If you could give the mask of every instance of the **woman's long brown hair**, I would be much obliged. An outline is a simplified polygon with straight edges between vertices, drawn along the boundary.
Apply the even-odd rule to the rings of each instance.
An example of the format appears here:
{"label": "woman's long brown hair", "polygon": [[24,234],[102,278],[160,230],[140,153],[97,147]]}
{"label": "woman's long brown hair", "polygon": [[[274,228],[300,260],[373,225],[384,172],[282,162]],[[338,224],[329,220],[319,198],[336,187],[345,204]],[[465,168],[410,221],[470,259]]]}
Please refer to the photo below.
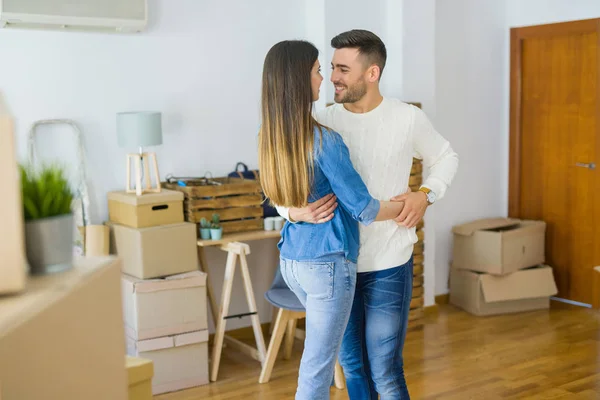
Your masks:
{"label": "woman's long brown hair", "polygon": [[261,184],[265,194],[273,204],[286,207],[303,207],[307,205],[313,174],[314,157],[313,152],[315,127],[321,127],[312,116],[312,104],[311,71],[318,57],[318,49],[310,43],[305,41],[283,41],[272,47],[265,58],[262,81],[262,123],[259,135],[259,163]]}

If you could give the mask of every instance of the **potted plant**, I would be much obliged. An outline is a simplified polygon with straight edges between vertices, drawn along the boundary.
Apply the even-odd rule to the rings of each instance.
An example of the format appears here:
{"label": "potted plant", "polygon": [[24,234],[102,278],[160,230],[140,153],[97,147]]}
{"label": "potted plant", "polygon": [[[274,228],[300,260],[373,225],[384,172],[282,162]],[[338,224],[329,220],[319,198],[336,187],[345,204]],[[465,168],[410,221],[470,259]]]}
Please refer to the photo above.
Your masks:
{"label": "potted plant", "polygon": [[55,165],[41,167],[38,171],[22,166],[20,168],[23,207],[25,227],[26,252],[31,274],[44,274],[62,271],[71,268],[73,259],[74,221],[71,205],[73,198],[73,194],[70,188],[63,169]]}
{"label": "potted plant", "polygon": [[215,213],[212,217],[211,230],[211,238],[214,240],[220,240],[222,237],[222,227],[220,224],[220,219],[219,215]]}
{"label": "potted plant", "polygon": [[203,217],[200,222],[200,231],[201,239],[206,240],[211,239],[211,223],[209,223],[207,219]]}

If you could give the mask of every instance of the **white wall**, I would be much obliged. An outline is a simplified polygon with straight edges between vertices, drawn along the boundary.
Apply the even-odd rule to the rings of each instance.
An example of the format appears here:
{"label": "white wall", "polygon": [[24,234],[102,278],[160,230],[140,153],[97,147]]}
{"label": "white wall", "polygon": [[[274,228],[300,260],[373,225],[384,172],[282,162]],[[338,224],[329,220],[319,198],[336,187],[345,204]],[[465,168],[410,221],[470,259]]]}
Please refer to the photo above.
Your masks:
{"label": "white wall", "polygon": [[[435,24],[435,121],[438,129],[451,141],[460,158],[459,172],[446,198],[437,205],[435,210],[436,276],[435,294],[448,293],[448,272],[451,259],[452,239],[451,229],[453,225],[474,219],[495,216],[507,216],[508,206],[509,81],[509,31],[511,27],[600,17],[600,2],[593,0],[564,1],[560,0],[510,0],[506,1],[486,0],[437,0]],[[405,73],[405,82],[410,79]]]}
{"label": "white wall", "polygon": [[318,100],[314,105],[314,111],[325,109],[327,102],[327,93],[331,91],[329,82],[330,60],[328,57],[328,49],[330,46],[326,36],[326,19],[325,0],[305,0],[305,7],[306,12],[305,19],[305,23],[306,39],[315,45],[319,50],[319,61],[324,79],[320,89],[320,96]]}
{"label": "white wall", "polygon": [[560,22],[575,20],[595,18],[600,17],[600,2],[596,0],[575,0],[571,1],[555,0],[529,0],[525,1],[513,0],[507,0],[507,21],[509,27],[515,27]]}

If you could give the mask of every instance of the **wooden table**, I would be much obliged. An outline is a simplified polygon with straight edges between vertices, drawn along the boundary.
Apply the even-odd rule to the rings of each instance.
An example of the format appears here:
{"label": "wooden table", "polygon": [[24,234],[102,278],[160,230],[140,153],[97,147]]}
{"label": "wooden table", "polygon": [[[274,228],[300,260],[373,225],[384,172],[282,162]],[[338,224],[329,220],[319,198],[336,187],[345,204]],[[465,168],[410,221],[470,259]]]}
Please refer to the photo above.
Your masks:
{"label": "wooden table", "polygon": [[[217,380],[221,354],[224,340],[231,347],[236,349],[260,362],[262,366],[266,358],[266,348],[252,286],[246,257],[250,252],[250,246],[244,242],[282,237],[279,231],[250,231],[246,232],[225,235],[219,240],[198,240],[198,255],[200,266],[200,270],[208,274],[207,263],[204,248],[220,246],[220,249],[228,253],[220,304],[218,311],[213,289],[209,278],[207,282],[207,293],[212,316],[215,327],[215,334],[212,355],[212,362],[210,378],[212,382]],[[225,334],[225,330],[227,319],[250,316],[256,341],[256,348],[246,344]],[[240,261],[240,266],[249,312],[237,315],[228,315],[231,298],[233,280],[238,257]]]}

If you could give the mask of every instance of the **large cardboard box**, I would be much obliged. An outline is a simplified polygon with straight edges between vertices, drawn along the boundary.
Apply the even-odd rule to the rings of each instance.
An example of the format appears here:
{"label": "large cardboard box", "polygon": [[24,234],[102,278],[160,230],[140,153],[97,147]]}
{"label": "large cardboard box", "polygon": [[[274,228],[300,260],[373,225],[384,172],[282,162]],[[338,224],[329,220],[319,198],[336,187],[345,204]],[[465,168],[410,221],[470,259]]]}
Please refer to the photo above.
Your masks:
{"label": "large cardboard box", "polygon": [[145,228],[133,228],[108,222],[107,225],[111,226],[111,254],[118,254],[123,261],[121,270],[127,274],[142,279],[146,279],[162,277],[193,271],[198,269],[196,225],[189,222]]}
{"label": "large cardboard box", "polygon": [[127,374],[124,364],[124,354],[126,345],[122,312],[120,280],[120,261],[114,257],[77,258],[73,268],[60,273],[29,278],[26,291],[21,296],[0,296],[0,383],[3,399],[9,400],[32,399],[57,400],[77,399],[94,400],[127,400]]}
{"label": "large cardboard box", "polygon": [[166,189],[162,189],[160,193],[149,193],[138,196],[134,193],[126,193],[125,191],[109,192],[107,195],[109,214],[109,220],[115,223],[137,228],[149,227],[170,224],[179,223],[184,221],[183,207],[183,193]]}
{"label": "large cardboard box", "polygon": [[122,276],[123,302],[126,332],[128,337],[138,340],[154,338],[207,329],[207,301],[206,284],[207,274],[198,271],[170,276],[163,279],[143,280],[126,275]]}
{"label": "large cardboard box", "polygon": [[545,234],[546,226],[545,222],[504,218],[493,218],[479,220],[454,227],[453,268],[464,269],[501,275],[517,271],[521,269],[531,267],[545,262]]}
{"label": "large cardboard box", "polygon": [[152,384],[153,395],[204,385],[208,383],[208,330],[201,331],[166,337],[137,341],[131,338],[127,338],[127,355],[151,359],[154,364],[154,376]]}
{"label": "large cardboard box", "polygon": [[21,193],[20,179],[17,162],[12,119],[2,116],[2,109],[0,109],[0,187],[2,187],[2,205],[0,209],[0,254],[2,258],[0,269],[0,294],[21,292],[25,288],[27,273],[27,263],[24,245],[23,208]]}
{"label": "large cardboard box", "polygon": [[128,377],[128,400],[152,400],[152,380],[154,373],[153,361],[136,357],[126,356],[125,361]]}
{"label": "large cardboard box", "polygon": [[522,270],[503,276],[499,276],[452,268],[450,276],[450,303],[475,315],[482,316],[529,311],[549,308],[550,296],[557,294],[557,289],[553,275],[552,268],[544,265]]}

